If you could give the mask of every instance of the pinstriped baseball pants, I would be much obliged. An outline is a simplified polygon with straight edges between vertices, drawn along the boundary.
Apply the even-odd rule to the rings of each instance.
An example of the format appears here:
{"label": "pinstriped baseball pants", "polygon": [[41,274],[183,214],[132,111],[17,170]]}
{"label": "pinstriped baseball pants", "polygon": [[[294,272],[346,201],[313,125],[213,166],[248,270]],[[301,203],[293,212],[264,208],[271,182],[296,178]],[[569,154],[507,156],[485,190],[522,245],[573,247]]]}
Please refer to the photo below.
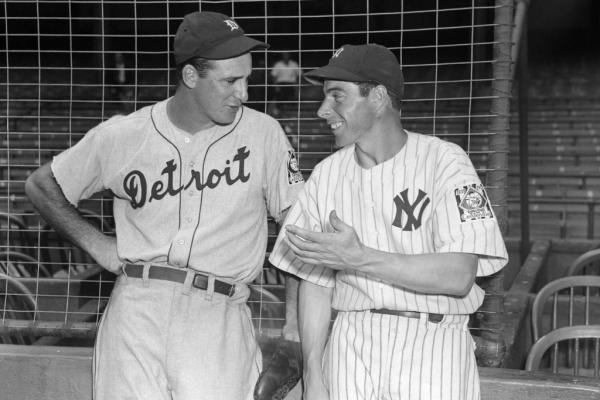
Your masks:
{"label": "pinstriped baseball pants", "polygon": [[330,400],[374,399],[397,400],[476,400],[480,398],[479,378],[474,352],[475,344],[467,328],[468,316],[448,315],[439,323],[429,322],[424,315],[419,319],[361,312],[338,312],[323,360],[325,377],[330,391]]}

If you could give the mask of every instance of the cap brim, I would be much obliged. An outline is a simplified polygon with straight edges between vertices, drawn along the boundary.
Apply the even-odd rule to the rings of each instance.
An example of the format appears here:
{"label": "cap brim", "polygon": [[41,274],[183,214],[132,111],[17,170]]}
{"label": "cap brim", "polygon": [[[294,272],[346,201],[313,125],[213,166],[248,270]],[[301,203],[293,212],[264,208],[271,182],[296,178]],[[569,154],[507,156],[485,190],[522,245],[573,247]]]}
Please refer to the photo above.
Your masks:
{"label": "cap brim", "polygon": [[202,55],[202,57],[211,60],[217,60],[233,58],[249,52],[253,50],[265,49],[270,48],[268,44],[251,38],[246,36],[238,36],[229,39],[213,47],[209,51]]}
{"label": "cap brim", "polygon": [[302,75],[309,82],[316,85],[322,85],[324,80],[350,81],[348,82],[360,82],[364,81],[364,77],[362,77],[354,73],[342,68],[335,66],[327,65],[322,67],[308,72]]}

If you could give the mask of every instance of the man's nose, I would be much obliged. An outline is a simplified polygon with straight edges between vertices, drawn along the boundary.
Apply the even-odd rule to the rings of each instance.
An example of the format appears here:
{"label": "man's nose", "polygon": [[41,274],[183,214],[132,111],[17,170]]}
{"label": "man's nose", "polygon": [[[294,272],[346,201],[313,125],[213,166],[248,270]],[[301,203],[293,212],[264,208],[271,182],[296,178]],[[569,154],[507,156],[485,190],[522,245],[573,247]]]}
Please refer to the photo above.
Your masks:
{"label": "man's nose", "polygon": [[242,102],[246,102],[248,99],[248,84],[246,80],[239,80],[236,85],[235,92],[236,97],[242,101]]}
{"label": "man's nose", "polygon": [[330,108],[326,102],[327,101],[323,101],[317,112],[318,117],[323,118],[321,119],[326,119],[330,116],[331,112]]}

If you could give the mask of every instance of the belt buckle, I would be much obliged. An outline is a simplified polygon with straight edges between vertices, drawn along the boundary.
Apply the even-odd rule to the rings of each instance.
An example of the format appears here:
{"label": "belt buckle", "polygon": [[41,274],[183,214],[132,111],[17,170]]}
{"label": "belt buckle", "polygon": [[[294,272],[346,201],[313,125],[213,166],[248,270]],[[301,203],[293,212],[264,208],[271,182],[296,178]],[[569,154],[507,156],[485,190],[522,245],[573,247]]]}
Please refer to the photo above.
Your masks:
{"label": "belt buckle", "polygon": [[199,289],[203,290],[207,290],[208,286],[208,276],[200,273],[195,273],[192,283],[192,286]]}
{"label": "belt buckle", "polygon": [[432,313],[428,313],[428,321],[434,323],[438,323],[442,321],[444,317],[444,315],[442,314]]}
{"label": "belt buckle", "polygon": [[229,297],[233,297],[233,296],[235,293],[235,284],[230,284],[230,288],[227,295]]}
{"label": "belt buckle", "polygon": [[[209,276],[201,273],[195,273],[192,282],[192,286],[199,289],[204,290],[208,290],[208,286]],[[227,293],[217,292],[226,295],[231,298],[235,293],[235,285],[220,281],[215,279],[215,283],[217,282],[221,282],[229,285],[229,289]]]}

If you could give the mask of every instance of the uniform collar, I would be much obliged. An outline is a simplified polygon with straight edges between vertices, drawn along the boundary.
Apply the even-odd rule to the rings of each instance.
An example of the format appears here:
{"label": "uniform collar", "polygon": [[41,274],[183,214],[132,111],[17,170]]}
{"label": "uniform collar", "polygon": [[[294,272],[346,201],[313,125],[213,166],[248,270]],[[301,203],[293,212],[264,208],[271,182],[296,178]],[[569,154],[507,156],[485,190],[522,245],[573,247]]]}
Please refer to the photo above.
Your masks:
{"label": "uniform collar", "polygon": [[[152,108],[152,120],[156,129],[161,135],[166,137],[170,140],[177,141],[181,139],[181,135],[185,134],[184,132],[178,129],[173,129],[174,125],[168,118],[166,107],[168,102],[172,98],[168,98],[155,104]],[[238,111],[234,120],[231,124],[223,126],[221,125],[216,125],[210,128],[198,132],[194,134],[189,134],[189,138],[194,141],[199,140],[203,141],[207,138],[218,138],[231,132],[240,121],[243,114],[243,106]]]}
{"label": "uniform collar", "polygon": [[411,165],[417,160],[419,156],[418,151],[419,139],[420,141],[419,135],[405,129],[404,131],[407,135],[407,139],[403,149],[400,150],[399,154],[404,151],[404,165],[407,166]]}

